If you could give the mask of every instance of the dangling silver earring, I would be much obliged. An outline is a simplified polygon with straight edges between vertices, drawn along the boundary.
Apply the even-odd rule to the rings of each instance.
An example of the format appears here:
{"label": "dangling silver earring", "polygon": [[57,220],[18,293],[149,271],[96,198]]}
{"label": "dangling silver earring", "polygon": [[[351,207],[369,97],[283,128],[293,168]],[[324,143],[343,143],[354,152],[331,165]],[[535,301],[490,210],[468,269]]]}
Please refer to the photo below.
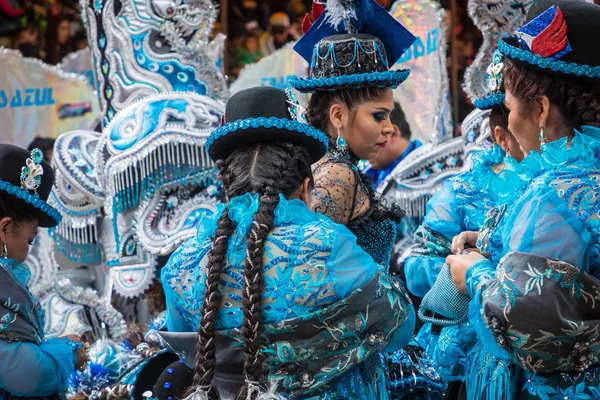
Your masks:
{"label": "dangling silver earring", "polygon": [[349,159],[350,158],[347,144],[345,140],[341,134],[341,127],[338,127],[337,130],[336,148],[336,152],[339,156],[343,156]]}
{"label": "dangling silver earring", "polygon": [[8,258],[8,249],[5,243],[2,248],[2,254],[0,254],[0,257],[2,257],[6,259]]}
{"label": "dangling silver earring", "polygon": [[511,153],[510,148],[505,151],[507,152],[505,152],[508,157],[511,157]]}
{"label": "dangling silver earring", "polygon": [[547,142],[545,127],[546,126],[542,125],[540,127],[539,135],[539,139],[541,143],[542,144],[546,144]]}

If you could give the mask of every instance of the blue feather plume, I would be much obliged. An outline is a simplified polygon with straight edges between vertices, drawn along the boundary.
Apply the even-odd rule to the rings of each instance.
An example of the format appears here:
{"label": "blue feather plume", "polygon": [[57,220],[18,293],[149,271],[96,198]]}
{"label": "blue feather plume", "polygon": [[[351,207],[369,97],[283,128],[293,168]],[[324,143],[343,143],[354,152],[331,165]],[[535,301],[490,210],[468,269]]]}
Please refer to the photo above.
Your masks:
{"label": "blue feather plume", "polygon": [[325,12],[326,14],[326,21],[337,30],[343,24],[345,30],[349,32],[355,31],[359,32],[361,27],[361,21],[367,18],[372,14],[373,0],[327,0]]}

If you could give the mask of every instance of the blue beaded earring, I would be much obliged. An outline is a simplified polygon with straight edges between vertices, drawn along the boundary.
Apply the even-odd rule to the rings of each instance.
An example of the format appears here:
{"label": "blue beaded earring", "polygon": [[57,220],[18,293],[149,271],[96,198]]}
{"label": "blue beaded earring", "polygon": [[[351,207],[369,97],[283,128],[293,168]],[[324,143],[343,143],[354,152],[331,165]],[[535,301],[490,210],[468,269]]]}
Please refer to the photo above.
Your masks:
{"label": "blue beaded earring", "polygon": [[349,150],[347,144],[345,140],[341,134],[341,127],[338,127],[337,130],[336,149],[336,153],[339,155],[344,157],[348,159],[350,158]]}

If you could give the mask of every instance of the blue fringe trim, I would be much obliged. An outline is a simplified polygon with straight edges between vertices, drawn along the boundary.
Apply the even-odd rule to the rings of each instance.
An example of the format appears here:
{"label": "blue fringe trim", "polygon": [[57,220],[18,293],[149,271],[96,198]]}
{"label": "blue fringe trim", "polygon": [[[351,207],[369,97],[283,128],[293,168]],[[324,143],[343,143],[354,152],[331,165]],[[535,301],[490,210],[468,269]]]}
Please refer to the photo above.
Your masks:
{"label": "blue fringe trim", "polygon": [[86,264],[98,264],[102,262],[102,252],[100,244],[96,243],[89,243],[81,244],[75,243],[63,237],[59,234],[56,234],[54,239],[57,246],[57,250],[72,262]]}
{"label": "blue fringe trim", "polygon": [[206,149],[210,154],[210,149],[213,143],[229,134],[240,130],[244,130],[252,128],[272,128],[283,129],[300,133],[317,140],[327,148],[328,144],[327,136],[321,131],[304,123],[288,119],[271,117],[269,118],[263,117],[257,118],[250,118],[229,123],[222,126],[213,131],[206,142]]}
{"label": "blue fringe trim", "polygon": [[475,107],[480,110],[486,110],[494,108],[496,106],[503,104],[505,98],[505,94],[501,93],[497,93],[493,94],[489,94],[482,98],[477,99],[473,101]]}
{"label": "blue fringe trim", "polygon": [[600,66],[592,66],[573,63],[545,58],[539,55],[512,46],[506,43],[504,40],[500,39],[498,45],[498,50],[508,58],[523,61],[535,66],[557,72],[561,72],[565,74],[579,76],[579,77],[600,78]]}
{"label": "blue fringe trim", "polygon": [[480,300],[481,293],[478,292],[471,302],[469,309],[469,321],[479,340],[487,352],[500,360],[507,361],[509,360],[509,354],[499,346],[490,330],[483,319],[481,312],[482,306]]}
{"label": "blue fringe trim", "polygon": [[496,400],[513,400],[517,387],[518,374],[515,373],[514,368],[508,359],[499,359],[488,353],[486,348],[480,345],[476,345],[469,352],[470,366],[466,382],[467,386],[467,400],[493,399]]}
{"label": "blue fringe trim", "polygon": [[356,88],[363,87],[389,87],[394,89],[408,78],[411,70],[398,70],[382,72],[374,72],[348,75],[344,75],[336,77],[314,78],[298,78],[294,77],[289,80],[290,85],[301,92],[332,91],[338,90],[342,86],[351,86]]}
{"label": "blue fringe trim", "polygon": [[35,195],[30,194],[27,190],[20,188],[0,179],[0,189],[24,201],[38,209],[46,214],[53,219],[54,219],[57,225],[62,221],[62,217],[58,210],[52,207]]}

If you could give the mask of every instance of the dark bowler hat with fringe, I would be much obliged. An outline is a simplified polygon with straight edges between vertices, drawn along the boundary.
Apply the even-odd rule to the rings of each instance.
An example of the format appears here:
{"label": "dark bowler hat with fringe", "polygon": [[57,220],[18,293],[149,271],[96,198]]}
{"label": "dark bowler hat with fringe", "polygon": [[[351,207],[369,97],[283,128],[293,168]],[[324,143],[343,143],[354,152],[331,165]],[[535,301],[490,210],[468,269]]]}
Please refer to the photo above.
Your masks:
{"label": "dark bowler hat with fringe", "polygon": [[600,6],[581,0],[537,0],[530,8],[527,15],[527,23],[517,31],[515,37],[503,38],[499,40],[498,49],[504,56],[518,63],[522,63],[534,68],[553,74],[584,79],[600,79]]}
{"label": "dark bowler hat with fringe", "polygon": [[53,227],[59,224],[61,219],[60,213],[46,202],[54,183],[54,172],[50,165],[44,160],[42,151],[34,148],[31,152],[16,146],[5,144],[0,144],[0,197],[17,209],[25,210],[31,215],[37,217],[39,227]]}
{"label": "dark bowler hat with fringe", "polygon": [[234,150],[239,147],[246,144],[264,141],[292,141],[304,146],[310,155],[312,163],[323,157],[327,150],[327,136],[321,131],[307,124],[304,118],[304,111],[297,101],[291,88],[285,91],[274,87],[254,87],[235,93],[227,103],[221,126],[211,133],[206,143],[207,150],[211,158],[215,161],[224,158]]}
{"label": "dark bowler hat with fringe", "polygon": [[332,91],[347,88],[376,87],[388,87],[395,88],[409,76],[410,70],[390,70],[391,67],[414,42],[415,37],[384,9],[372,0],[329,0],[324,12],[320,14],[313,11],[314,23],[308,28],[310,24],[306,18],[303,27],[307,30],[294,48],[310,65],[309,78],[292,78],[289,83],[300,92]]}

